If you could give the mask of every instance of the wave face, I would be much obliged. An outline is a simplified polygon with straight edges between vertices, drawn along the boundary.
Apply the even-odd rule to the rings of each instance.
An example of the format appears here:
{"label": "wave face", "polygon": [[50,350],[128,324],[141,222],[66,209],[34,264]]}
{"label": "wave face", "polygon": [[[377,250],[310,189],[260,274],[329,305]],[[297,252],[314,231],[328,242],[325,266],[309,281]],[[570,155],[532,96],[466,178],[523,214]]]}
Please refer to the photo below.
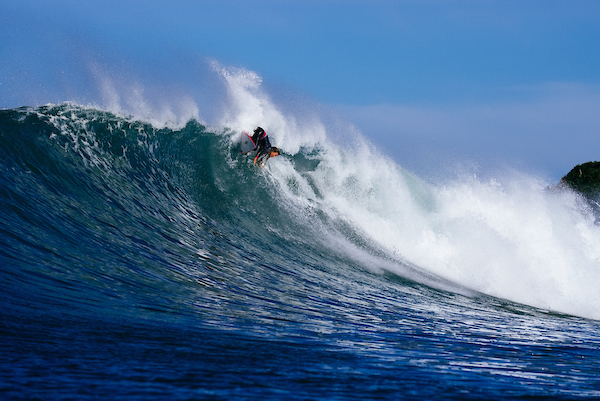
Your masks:
{"label": "wave face", "polygon": [[[272,142],[287,152],[261,169],[252,167],[252,158],[238,154],[236,138],[252,113],[239,110],[218,130],[192,120],[178,127],[158,126],[95,108],[64,104],[0,111],[0,277],[1,327],[0,391],[6,399],[33,398],[114,398],[247,399],[368,398],[462,399],[538,397],[598,397],[598,323],[600,304],[597,293],[600,232],[589,215],[581,211],[574,194],[549,191],[530,178],[519,177],[505,183],[470,180],[434,187],[398,167],[357,138],[352,149],[333,144],[318,126],[308,135],[289,135],[294,130],[266,112],[262,116],[272,124]],[[224,74],[230,84],[240,77]]]}

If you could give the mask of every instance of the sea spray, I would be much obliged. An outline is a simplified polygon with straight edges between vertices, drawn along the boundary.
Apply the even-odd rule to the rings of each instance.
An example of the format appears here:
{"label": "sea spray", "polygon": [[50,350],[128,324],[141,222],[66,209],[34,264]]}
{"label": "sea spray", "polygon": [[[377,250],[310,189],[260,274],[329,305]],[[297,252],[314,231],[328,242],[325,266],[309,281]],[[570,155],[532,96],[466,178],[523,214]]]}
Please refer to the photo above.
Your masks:
{"label": "sea spray", "polygon": [[458,180],[435,186],[424,182],[368,149],[333,156],[331,151],[323,153],[323,159],[315,171],[305,174],[321,196],[324,209],[335,211],[360,232],[386,249],[390,254],[450,281],[484,293],[542,308],[599,319],[600,301],[596,289],[600,276],[600,232],[592,217],[579,207],[576,195],[569,192],[554,192],[547,190],[547,184],[531,177],[516,174],[506,177],[502,184],[496,180],[482,182],[476,179],[465,181]]}
{"label": "sea spray", "polygon": [[[385,250],[386,257],[397,261],[396,267],[387,268],[402,273],[408,264],[455,284],[498,297],[545,309],[600,319],[600,299],[595,288],[600,281],[600,229],[579,205],[576,195],[568,191],[557,192],[548,190],[549,184],[537,178],[514,172],[507,172],[500,177],[486,180],[458,177],[433,185],[422,180],[379,152],[367,139],[354,133],[349,136],[352,146],[341,146],[327,137],[327,127],[323,125],[303,126],[292,117],[284,116],[260,88],[260,77],[245,70],[222,69],[234,107],[226,122],[238,128],[251,123],[244,115],[264,116],[262,124],[273,128],[270,132],[273,141],[291,156],[272,160],[265,173],[279,183],[280,195],[294,204],[316,209],[333,219],[342,219],[365,241]],[[295,168],[300,153],[313,160],[313,169]],[[332,238],[329,230],[322,229],[322,241]],[[296,209],[291,209],[289,213],[303,213]],[[313,224],[308,218],[305,224]]]}

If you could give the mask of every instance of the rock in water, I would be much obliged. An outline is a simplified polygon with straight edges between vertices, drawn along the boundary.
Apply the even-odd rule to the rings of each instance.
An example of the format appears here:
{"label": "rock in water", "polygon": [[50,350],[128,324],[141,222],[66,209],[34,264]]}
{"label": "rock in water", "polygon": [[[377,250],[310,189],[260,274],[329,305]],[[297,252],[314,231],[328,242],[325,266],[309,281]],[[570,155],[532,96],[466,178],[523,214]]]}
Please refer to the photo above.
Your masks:
{"label": "rock in water", "polygon": [[561,183],[566,185],[575,190],[578,191],[588,198],[596,198],[600,191],[600,162],[596,161],[589,162],[576,166],[565,176],[561,179]]}

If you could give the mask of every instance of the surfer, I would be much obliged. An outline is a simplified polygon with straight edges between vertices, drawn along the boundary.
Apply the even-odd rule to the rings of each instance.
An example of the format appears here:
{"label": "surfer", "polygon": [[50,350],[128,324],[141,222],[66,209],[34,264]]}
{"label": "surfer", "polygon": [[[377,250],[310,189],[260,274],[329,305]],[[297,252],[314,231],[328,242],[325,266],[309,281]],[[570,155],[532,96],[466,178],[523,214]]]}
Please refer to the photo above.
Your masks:
{"label": "surfer", "polygon": [[266,132],[261,127],[257,127],[254,131],[252,138],[253,143],[256,144],[257,153],[254,160],[254,164],[256,165],[258,161],[259,166],[263,167],[266,163],[269,158],[279,156],[280,153],[278,148],[271,145]]}

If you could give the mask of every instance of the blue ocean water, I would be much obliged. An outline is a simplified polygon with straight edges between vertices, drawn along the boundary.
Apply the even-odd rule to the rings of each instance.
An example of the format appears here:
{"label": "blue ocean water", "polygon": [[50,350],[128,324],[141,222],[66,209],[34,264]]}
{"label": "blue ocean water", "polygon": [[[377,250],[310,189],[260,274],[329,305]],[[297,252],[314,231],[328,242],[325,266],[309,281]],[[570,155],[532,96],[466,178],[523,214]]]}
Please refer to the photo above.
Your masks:
{"label": "blue ocean water", "polygon": [[[577,277],[564,280],[579,289],[575,296],[540,279],[528,303],[511,300],[510,288],[519,286],[508,265],[504,267],[509,286],[478,287],[479,280],[470,276],[468,257],[458,259],[467,267],[453,277],[410,259],[400,243],[393,249],[368,230],[381,214],[400,225],[396,207],[412,210],[406,225],[421,225],[423,231],[445,216],[446,247],[461,248],[448,205],[448,189],[433,189],[399,170],[394,179],[363,166],[356,176],[331,148],[299,146],[260,169],[252,167],[252,158],[239,155],[236,140],[238,131],[210,129],[193,119],[177,128],[162,127],[95,108],[66,104],[0,110],[0,321],[0,399],[362,399],[600,399],[600,346],[595,297],[586,299],[588,288]],[[571,208],[565,212],[585,235],[597,230],[582,210]],[[387,190],[396,179],[407,185],[389,205],[377,178],[384,175]],[[468,184],[481,203],[497,185]],[[552,211],[573,195],[542,192],[545,199],[560,198],[553,206],[536,205]],[[494,263],[475,262],[484,276],[494,277]],[[565,300],[552,309],[538,306],[548,298]],[[550,221],[567,225],[562,211],[554,211]],[[586,283],[595,288],[594,272],[581,271]],[[503,189],[500,204],[520,193]],[[516,272],[525,276],[537,266],[521,265]],[[597,260],[590,257],[577,267],[593,267]],[[404,233],[401,229],[384,233],[387,239]],[[390,230],[379,223],[374,232]],[[489,235],[491,224],[477,235]],[[530,259],[540,258],[531,247]],[[511,250],[521,252],[522,243]]]}

